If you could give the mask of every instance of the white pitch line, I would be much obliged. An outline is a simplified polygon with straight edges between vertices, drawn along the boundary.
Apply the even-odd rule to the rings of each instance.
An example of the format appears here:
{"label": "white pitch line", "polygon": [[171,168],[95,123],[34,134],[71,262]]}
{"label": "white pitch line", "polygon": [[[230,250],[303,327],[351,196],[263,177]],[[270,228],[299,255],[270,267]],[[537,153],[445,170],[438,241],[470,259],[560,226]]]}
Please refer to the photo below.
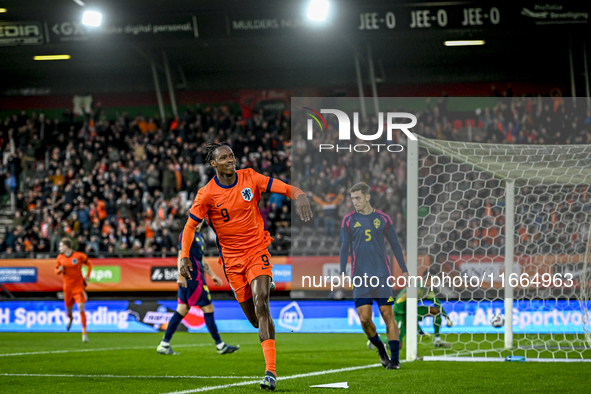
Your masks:
{"label": "white pitch line", "polygon": [[[308,373],[299,374],[280,377],[276,380],[286,380],[314,376],[350,371],[363,369],[374,368],[383,365],[380,363],[354,367],[349,367],[338,369],[327,370]],[[215,386],[208,386],[196,389],[166,393],[167,394],[185,394],[209,391],[234,387],[242,386],[259,383],[260,379],[259,380],[245,381],[232,384],[221,385]],[[403,360],[400,362],[404,362],[407,360]]]}
{"label": "white pitch line", "polygon": [[193,393],[214,390],[219,389],[223,389],[233,387],[249,385],[253,384],[260,383],[260,379],[258,380],[246,381],[233,384],[220,385],[216,386],[208,386],[198,389],[192,390],[180,391],[169,393],[166,394],[178,394]]}
{"label": "white pitch line", "polygon": [[[156,347],[154,346],[140,346],[136,347],[114,347],[110,348],[78,349],[60,350],[46,351],[30,352],[16,353],[0,354],[0,357],[19,356],[29,355],[50,354],[68,353],[81,352],[106,351],[115,350],[126,350],[147,349],[151,349]],[[186,344],[184,345],[175,345],[175,347],[193,347],[214,346],[210,344]]]}
{"label": "white pitch line", "polygon": [[258,377],[252,376],[182,376],[184,375],[176,376],[172,375],[160,376],[146,376],[124,375],[85,375],[63,374],[27,374],[5,373],[0,373],[0,376],[25,377],[44,377],[89,378],[126,378],[149,379],[252,379]]}

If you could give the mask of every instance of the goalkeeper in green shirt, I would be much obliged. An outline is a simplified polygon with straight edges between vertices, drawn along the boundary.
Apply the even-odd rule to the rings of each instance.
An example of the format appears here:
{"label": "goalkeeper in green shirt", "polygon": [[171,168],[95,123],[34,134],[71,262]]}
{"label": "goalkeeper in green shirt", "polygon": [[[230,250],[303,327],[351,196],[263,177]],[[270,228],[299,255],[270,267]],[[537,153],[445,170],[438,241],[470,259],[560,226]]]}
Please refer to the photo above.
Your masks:
{"label": "goalkeeper in green shirt", "polygon": [[[452,345],[441,340],[440,335],[440,331],[442,320],[441,316],[445,317],[448,328],[454,324],[450,320],[441,303],[435,295],[434,292],[427,287],[420,287],[418,290],[418,302],[426,300],[432,302],[435,306],[426,306],[422,305],[418,306],[418,322],[420,322],[427,316],[434,316],[434,329],[435,333],[434,344],[435,348],[448,348]],[[406,309],[407,291],[405,287],[397,296],[393,307],[394,313],[394,317],[400,331],[400,344],[402,348],[403,339],[406,333]],[[425,335],[418,323],[417,327],[419,335]],[[429,286],[426,282],[424,286]]]}

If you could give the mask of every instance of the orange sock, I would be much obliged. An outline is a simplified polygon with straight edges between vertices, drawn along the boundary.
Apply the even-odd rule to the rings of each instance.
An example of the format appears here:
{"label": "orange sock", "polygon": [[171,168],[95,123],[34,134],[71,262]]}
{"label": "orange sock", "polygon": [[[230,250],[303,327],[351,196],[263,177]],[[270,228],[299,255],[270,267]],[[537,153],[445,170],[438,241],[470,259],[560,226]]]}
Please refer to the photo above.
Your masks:
{"label": "orange sock", "polygon": [[86,314],[85,312],[80,314],[82,327],[83,327],[83,334],[86,334],[86,322],[87,324],[86,318]]}
{"label": "orange sock", "polygon": [[272,372],[277,377],[276,368],[276,357],[275,340],[269,339],[261,343],[263,350],[265,361],[266,367],[266,371]]}

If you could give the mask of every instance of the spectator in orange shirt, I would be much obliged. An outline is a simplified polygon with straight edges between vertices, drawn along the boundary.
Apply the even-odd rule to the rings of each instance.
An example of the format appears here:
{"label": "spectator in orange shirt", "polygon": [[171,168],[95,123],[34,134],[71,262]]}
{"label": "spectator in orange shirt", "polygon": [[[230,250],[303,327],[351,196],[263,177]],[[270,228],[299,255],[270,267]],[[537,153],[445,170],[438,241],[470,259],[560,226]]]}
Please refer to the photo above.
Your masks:
{"label": "spectator in orange shirt", "polygon": [[146,134],[144,133],[148,132],[149,125],[148,124],[145,120],[143,116],[138,116],[136,119],[136,124],[142,134]]}
{"label": "spectator in orange shirt", "polygon": [[104,202],[96,197],[94,197],[94,202],[98,215],[100,221],[104,220],[107,216],[106,207]]}
{"label": "spectator in orange shirt", "polygon": [[[82,342],[88,342],[88,337],[86,329],[86,323],[85,304],[88,300],[85,288],[89,279],[92,269],[92,265],[87,256],[83,253],[74,251],[72,247],[72,241],[64,237],[59,244],[59,254],[57,258],[57,262],[55,270],[56,274],[63,275],[64,295],[65,304],[69,320],[67,326],[67,330],[70,330],[73,320],[73,306],[75,302],[79,309],[82,327]],[[82,265],[86,265],[88,269],[87,275],[84,277],[81,269]]]}
{"label": "spectator in orange shirt", "polygon": [[319,225],[319,220],[322,219],[324,223],[325,231],[325,235],[329,236],[333,236],[335,232],[335,227],[336,221],[335,217],[337,212],[337,207],[339,202],[343,196],[342,189],[337,196],[333,193],[328,193],[322,197],[316,196],[311,193],[313,201],[317,203],[320,207],[319,214],[315,221],[315,225],[318,229]]}
{"label": "spectator in orange shirt", "polygon": [[65,178],[60,169],[56,169],[55,175],[49,177],[49,179],[53,182],[55,186],[63,187],[65,183]]}
{"label": "spectator in orange shirt", "polygon": [[158,130],[158,125],[155,123],[153,118],[149,118],[149,119],[146,126],[145,127],[147,132],[157,132]]}
{"label": "spectator in orange shirt", "polygon": [[151,227],[150,224],[150,220],[146,218],[145,223],[145,237],[146,239],[150,239],[154,237],[154,232]]}

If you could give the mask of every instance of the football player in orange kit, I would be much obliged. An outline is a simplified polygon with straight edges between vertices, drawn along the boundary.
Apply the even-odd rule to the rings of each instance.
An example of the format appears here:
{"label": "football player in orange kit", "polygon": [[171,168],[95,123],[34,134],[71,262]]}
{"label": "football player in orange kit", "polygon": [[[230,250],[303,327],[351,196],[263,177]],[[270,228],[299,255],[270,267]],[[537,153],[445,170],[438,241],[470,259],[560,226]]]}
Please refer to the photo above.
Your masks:
{"label": "football player in orange kit", "polygon": [[263,192],[277,193],[296,200],[296,209],[303,221],[310,220],[312,213],[307,197],[299,188],[290,186],[279,180],[264,176],[251,169],[236,170],[236,159],[232,150],[227,144],[217,144],[209,143],[207,147],[206,163],[215,168],[216,176],[205,186],[199,190],[190,210],[189,217],[183,231],[181,258],[182,256],[181,275],[189,279],[192,268],[189,253],[196,226],[207,217],[209,225],[216,234],[219,253],[219,263],[223,266],[226,277],[247,318],[254,327],[258,329],[266,366],[265,376],[260,384],[261,389],[274,390],[276,386],[275,347],[275,328],[269,309],[269,291],[272,280],[272,268],[268,247],[273,240],[266,230],[258,208],[258,202]]}
{"label": "football player in orange kit", "polygon": [[[83,253],[72,250],[72,241],[65,238],[59,243],[59,254],[57,258],[56,274],[63,274],[64,294],[64,299],[69,321],[67,325],[68,332],[71,327],[73,319],[72,311],[75,302],[77,304],[80,314],[81,322],[83,330],[82,333],[82,342],[88,342],[88,337],[86,329],[86,323],[85,304],[88,298],[84,288],[90,276],[92,265],[87,256]],[[84,263],[88,268],[87,276],[83,278],[81,267]]]}

